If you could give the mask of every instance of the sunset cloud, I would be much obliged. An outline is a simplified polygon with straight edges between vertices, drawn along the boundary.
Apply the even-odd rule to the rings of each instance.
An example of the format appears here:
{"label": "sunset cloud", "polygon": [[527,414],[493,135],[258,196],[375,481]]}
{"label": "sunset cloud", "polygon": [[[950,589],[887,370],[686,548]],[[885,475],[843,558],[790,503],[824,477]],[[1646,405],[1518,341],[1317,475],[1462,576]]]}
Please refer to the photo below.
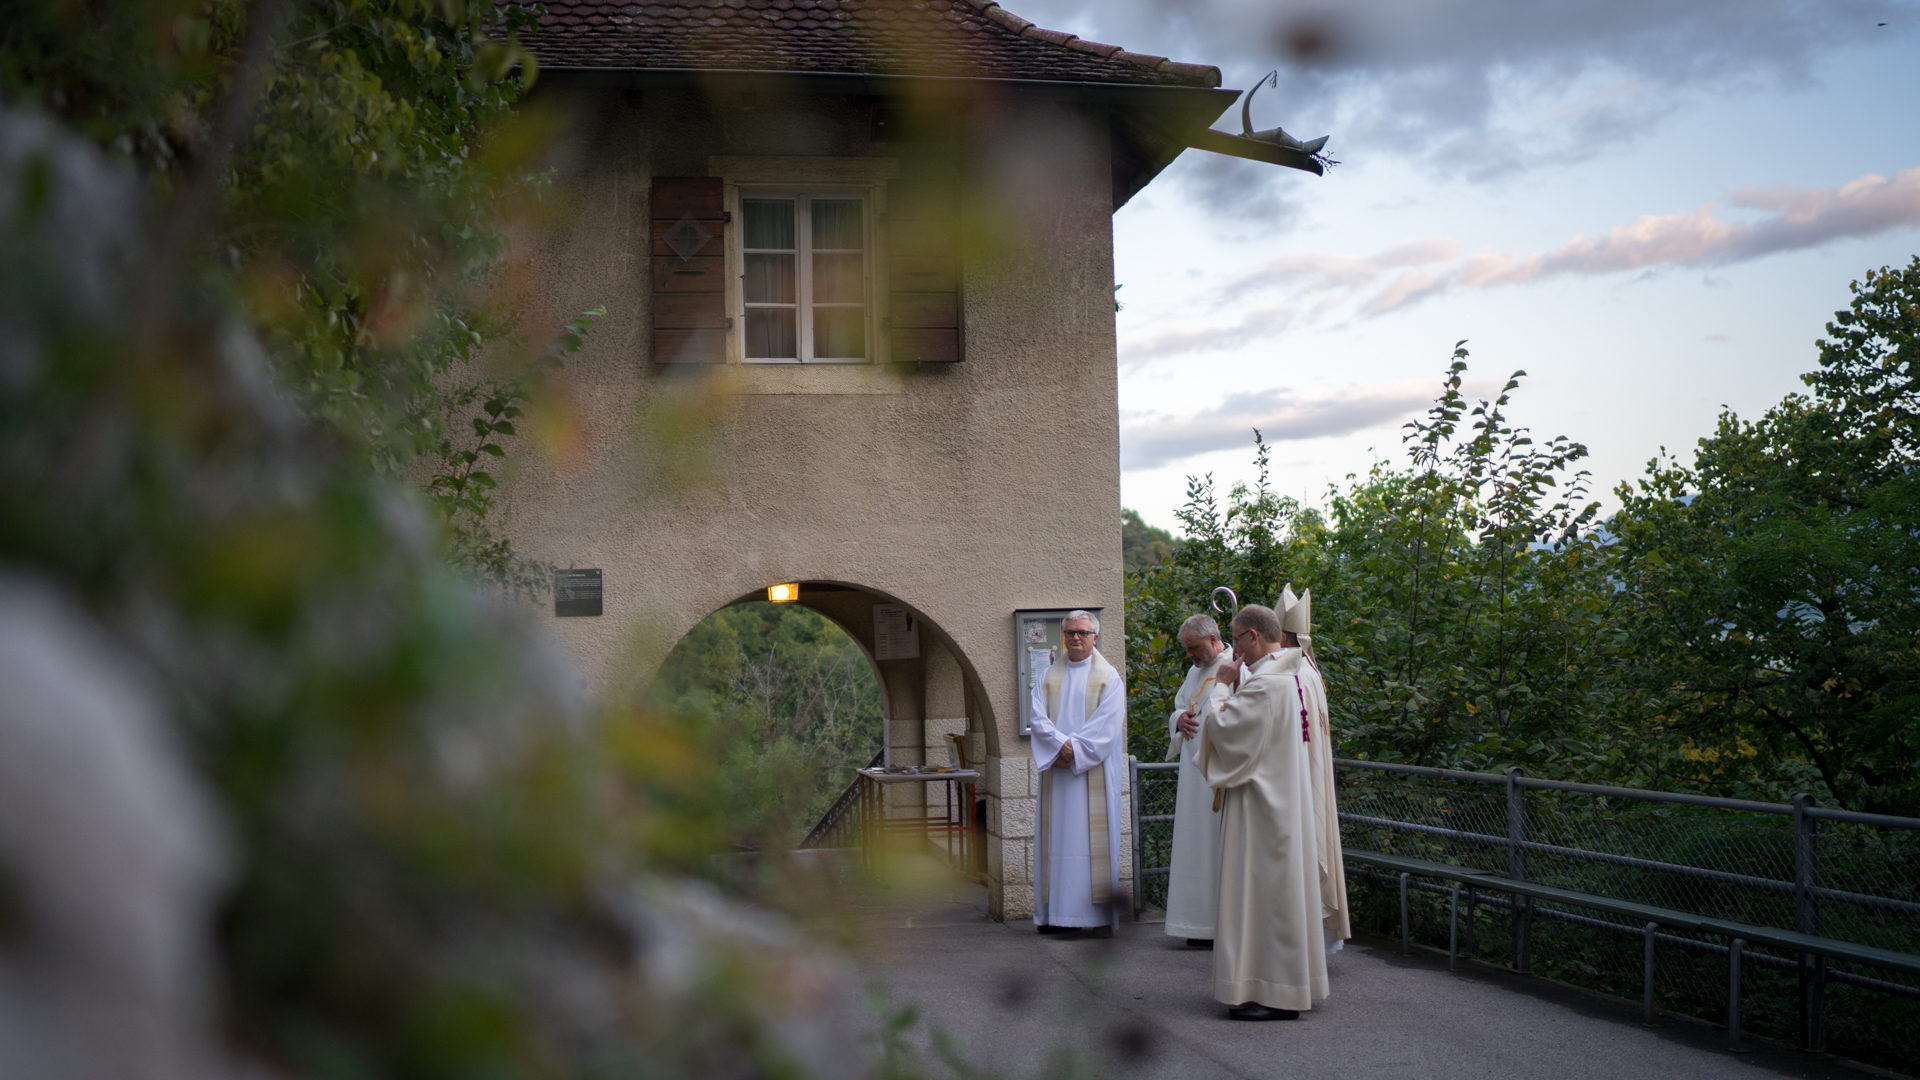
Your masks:
{"label": "sunset cloud", "polygon": [[1226,296],[1278,291],[1295,299],[1343,301],[1360,318],[1383,315],[1450,292],[1515,285],[1559,277],[1591,277],[1682,268],[1719,267],[1920,225],[1920,166],[1887,177],[1871,173],[1834,188],[1793,188],[1785,185],[1740,189],[1727,198],[1725,208],[1712,201],[1685,212],[1642,216],[1596,236],[1580,236],[1551,251],[1525,255],[1494,250],[1461,256],[1457,243],[1442,237],[1401,244],[1366,258],[1299,252],[1271,261],[1226,288]]}
{"label": "sunset cloud", "polygon": [[1250,310],[1231,321],[1213,320],[1197,324],[1169,326],[1144,335],[1125,335],[1119,342],[1119,362],[1122,370],[1138,369],[1160,359],[1242,347],[1263,338],[1280,334],[1294,321],[1295,313],[1291,306],[1281,305]]}
{"label": "sunset cloud", "polygon": [[1275,389],[1232,395],[1213,408],[1181,416],[1153,414],[1122,418],[1122,471],[1141,471],[1156,468],[1216,450],[1249,448],[1256,428],[1268,443],[1304,440],[1342,435],[1406,419],[1426,409],[1438,388],[1424,383],[1349,390],[1331,395],[1304,397],[1287,390]]}

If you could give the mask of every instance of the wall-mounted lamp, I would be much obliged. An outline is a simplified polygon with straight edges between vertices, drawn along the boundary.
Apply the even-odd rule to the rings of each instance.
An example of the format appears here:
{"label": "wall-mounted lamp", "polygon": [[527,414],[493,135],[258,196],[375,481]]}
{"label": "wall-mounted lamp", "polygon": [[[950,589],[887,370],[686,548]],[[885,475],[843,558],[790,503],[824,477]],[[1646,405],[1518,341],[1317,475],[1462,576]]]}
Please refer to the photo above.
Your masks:
{"label": "wall-mounted lamp", "polygon": [[799,583],[787,583],[770,586],[767,590],[767,600],[774,603],[784,603],[797,601],[799,594]]}

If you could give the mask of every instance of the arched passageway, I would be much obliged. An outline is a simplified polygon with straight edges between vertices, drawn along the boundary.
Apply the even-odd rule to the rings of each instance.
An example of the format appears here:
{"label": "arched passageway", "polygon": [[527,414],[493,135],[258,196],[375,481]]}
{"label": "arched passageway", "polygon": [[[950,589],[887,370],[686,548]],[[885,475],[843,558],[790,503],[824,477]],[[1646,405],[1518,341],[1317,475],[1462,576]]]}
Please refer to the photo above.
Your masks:
{"label": "arched passageway", "polygon": [[736,809],[728,821],[736,844],[757,849],[792,846],[827,811],[860,769],[881,755],[886,727],[879,676],[866,650],[835,622],[801,605],[769,603],[763,599],[742,601],[713,612],[680,639],[661,667],[654,684],[655,696],[665,705],[716,734],[711,743],[721,758],[715,773],[725,788],[723,803]]}
{"label": "arched passageway", "polygon": [[[915,608],[876,590],[842,582],[813,580],[796,583],[799,595],[790,602],[771,603],[764,588],[736,597],[687,630],[664,660],[655,679],[656,695],[673,705],[741,735],[723,742],[725,795],[741,809],[736,841],[752,847],[798,842],[848,790],[856,768],[879,760],[886,765],[983,765],[989,752],[992,714],[978,676],[951,638]],[[887,814],[896,818],[926,816],[930,797],[922,784],[902,784],[886,789]],[[944,813],[948,797],[966,798],[969,818],[984,827],[982,793],[973,787],[949,792],[944,786],[931,797],[933,813]],[[980,835],[956,869],[977,879],[985,870],[986,837]]]}

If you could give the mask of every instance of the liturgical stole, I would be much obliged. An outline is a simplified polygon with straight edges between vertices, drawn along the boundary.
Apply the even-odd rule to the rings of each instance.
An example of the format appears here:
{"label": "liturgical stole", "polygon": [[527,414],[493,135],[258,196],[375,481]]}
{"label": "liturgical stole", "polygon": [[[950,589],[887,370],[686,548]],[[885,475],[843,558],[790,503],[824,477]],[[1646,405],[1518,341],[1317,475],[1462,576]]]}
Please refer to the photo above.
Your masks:
{"label": "liturgical stole", "polygon": [[[1087,778],[1091,899],[1096,904],[1110,902],[1112,893],[1105,773],[1103,762],[1086,772]],[[1116,670],[1096,651],[1087,677],[1083,723],[1092,716]],[[1050,666],[1044,677],[1044,698],[1050,719],[1058,717],[1061,687],[1065,672],[1063,659]],[[1045,837],[1052,838],[1051,819],[1054,799],[1050,796],[1044,804],[1041,826]],[[1051,874],[1044,862],[1038,869],[1042,875],[1041,898],[1044,903],[1050,899]],[[1048,769],[1045,780],[1051,785],[1054,773]]]}

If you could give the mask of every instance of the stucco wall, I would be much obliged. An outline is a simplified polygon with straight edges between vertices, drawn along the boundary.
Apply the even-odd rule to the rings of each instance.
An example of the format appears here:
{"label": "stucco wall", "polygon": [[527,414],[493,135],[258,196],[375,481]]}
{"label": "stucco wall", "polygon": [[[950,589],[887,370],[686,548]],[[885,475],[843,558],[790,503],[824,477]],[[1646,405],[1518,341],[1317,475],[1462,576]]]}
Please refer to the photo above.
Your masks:
{"label": "stucco wall", "polygon": [[[646,680],[676,640],[712,611],[778,582],[819,580],[857,585],[912,606],[952,648],[968,690],[961,706],[986,736],[991,908],[1007,918],[1027,914],[1033,780],[1018,722],[1012,614],[1017,608],[1104,607],[1103,651],[1117,667],[1124,663],[1109,165],[1102,118],[1068,106],[1010,106],[974,120],[980,171],[964,185],[963,362],[948,366],[654,368],[649,359],[649,179],[704,174],[713,155],[822,155],[913,159],[911,147],[871,144],[868,111],[852,99],[798,97],[723,109],[692,93],[547,95],[580,111],[577,138],[553,189],[558,218],[519,245],[536,284],[536,317],[552,320],[601,304],[608,312],[557,382],[570,421],[548,455],[528,455],[502,494],[504,528],[533,556],[606,573],[603,617],[555,619],[554,626],[596,689]],[[950,722],[954,693],[943,685],[911,711]]]}

